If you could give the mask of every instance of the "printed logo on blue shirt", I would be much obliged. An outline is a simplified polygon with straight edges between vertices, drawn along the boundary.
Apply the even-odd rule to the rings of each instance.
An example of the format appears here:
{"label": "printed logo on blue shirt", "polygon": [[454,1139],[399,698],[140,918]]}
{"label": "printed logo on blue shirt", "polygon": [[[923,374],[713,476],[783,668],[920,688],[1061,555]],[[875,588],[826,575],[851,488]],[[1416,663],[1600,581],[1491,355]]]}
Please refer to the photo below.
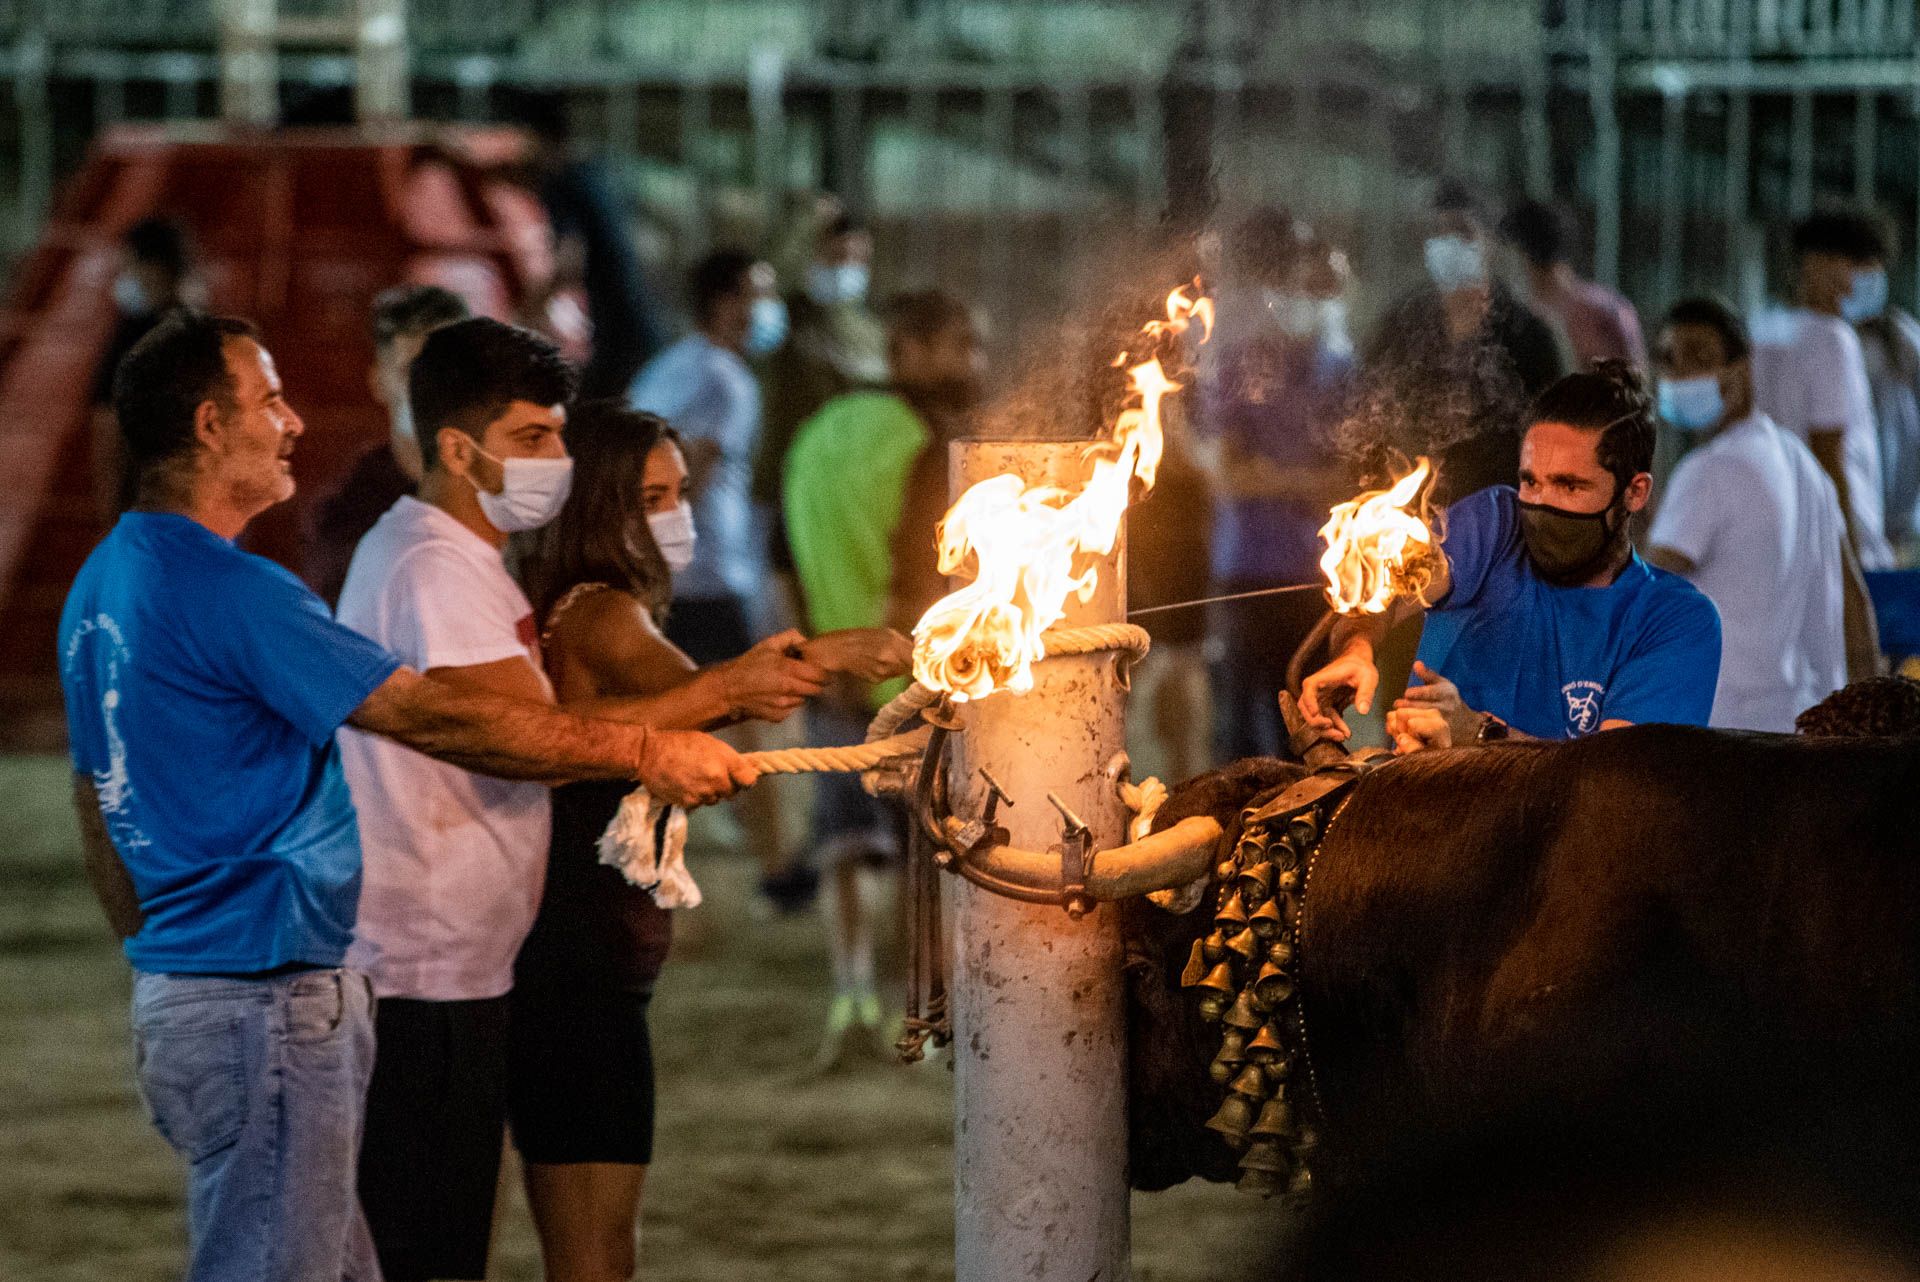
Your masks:
{"label": "printed logo on blue shirt", "polygon": [[107,767],[91,770],[98,805],[114,844],[123,852],[144,848],[152,844],[132,814],[133,788],[128,775],[126,744],[119,730],[117,715],[121,700],[120,684],[123,672],[130,668],[130,658],[123,634],[114,618],[103,612],[83,620],[68,639],[63,664],[63,676],[74,681],[84,644],[93,638],[95,647],[105,646],[102,667],[106,686],[100,695],[100,723],[106,741]]}
{"label": "printed logo on blue shirt", "polygon": [[1568,726],[1572,736],[1583,736],[1591,733],[1599,727],[1601,716],[1601,707],[1606,688],[1598,682],[1577,679],[1562,686],[1562,693],[1566,701]]}

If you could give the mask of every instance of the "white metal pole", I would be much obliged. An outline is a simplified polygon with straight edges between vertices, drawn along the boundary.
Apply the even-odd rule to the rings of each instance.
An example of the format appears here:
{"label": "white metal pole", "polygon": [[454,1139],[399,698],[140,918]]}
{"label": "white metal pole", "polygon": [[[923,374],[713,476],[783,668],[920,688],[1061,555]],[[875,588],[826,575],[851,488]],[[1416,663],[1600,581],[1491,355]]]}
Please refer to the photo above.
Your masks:
{"label": "white metal pole", "polygon": [[[1124,1018],[1118,909],[1104,904],[1077,921],[1059,906],[1018,903],[963,882],[958,885],[951,982],[956,1080],[956,1282],[1122,1282],[1130,1276]],[[966,819],[982,814],[988,789],[983,768],[1004,787],[1014,803],[997,812],[1014,845],[1043,851],[1061,841],[1063,820],[1046,795],[1051,792],[1088,825],[1096,849],[1121,842],[1125,816],[1107,769],[1124,742],[1124,699],[1112,654],[1046,660],[1037,667],[1034,689],[1023,694],[998,694],[968,705],[950,776],[954,811]],[[1030,483],[1073,484],[1086,478],[1085,442],[959,442],[951,450],[951,478],[956,495],[973,482],[1011,470]],[[1065,627],[1122,621],[1125,610],[1123,554],[1115,549],[1089,602],[1069,601]]]}

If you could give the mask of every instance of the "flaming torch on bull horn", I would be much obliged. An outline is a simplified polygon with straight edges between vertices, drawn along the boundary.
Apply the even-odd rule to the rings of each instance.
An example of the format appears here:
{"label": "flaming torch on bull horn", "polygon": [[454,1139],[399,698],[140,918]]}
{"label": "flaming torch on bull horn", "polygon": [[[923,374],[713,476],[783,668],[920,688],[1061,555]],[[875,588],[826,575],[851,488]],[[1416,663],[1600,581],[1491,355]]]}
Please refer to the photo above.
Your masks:
{"label": "flaming torch on bull horn", "polygon": [[1339,617],[1383,613],[1399,600],[1416,600],[1425,606],[1441,553],[1435,539],[1429,502],[1434,471],[1430,460],[1422,456],[1387,487],[1369,490],[1348,501],[1336,504],[1318,533],[1326,548],[1319,561],[1329,608],[1296,649],[1288,664],[1282,710],[1295,751],[1305,757],[1319,737],[1308,730],[1293,703],[1299,698],[1306,664],[1327,642]]}

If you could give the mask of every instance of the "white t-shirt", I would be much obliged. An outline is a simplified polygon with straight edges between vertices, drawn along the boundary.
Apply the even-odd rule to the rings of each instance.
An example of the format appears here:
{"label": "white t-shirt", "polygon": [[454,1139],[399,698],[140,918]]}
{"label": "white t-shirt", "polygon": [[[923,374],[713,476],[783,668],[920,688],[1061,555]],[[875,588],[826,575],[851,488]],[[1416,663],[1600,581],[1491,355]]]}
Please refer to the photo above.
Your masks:
{"label": "white t-shirt", "polygon": [[[499,996],[511,990],[514,960],[534,920],[543,886],[550,833],[550,794],[544,785],[491,779],[432,759],[387,739],[348,728],[339,735],[346,776],[359,819],[364,865],[358,924],[346,964],[369,972],[378,996],[438,1000],[472,1000]],[[495,549],[441,509],[405,496],[382,516],[355,549],[336,613],[340,622],[370,637],[417,671],[479,665],[521,656],[540,666],[532,609]]]}
{"label": "white t-shirt", "polygon": [[1718,606],[1723,628],[1722,657],[1710,724],[1716,727],[1791,732],[1795,716],[1846,683],[1841,545],[1845,531],[1834,486],[1804,443],[1758,412],[1724,430],[1680,461],[1650,533],[1649,544],[1679,552],[1698,567],[1689,578]]}
{"label": "white t-shirt", "polygon": [[1893,567],[1893,555],[1885,534],[1883,487],[1878,430],[1862,350],[1853,328],[1842,319],[1800,309],[1756,327],[1758,337],[1753,358],[1757,409],[1771,417],[1779,426],[1805,440],[1814,426],[1842,425],[1842,461],[1848,488],[1853,531],[1863,569],[1884,569]]}

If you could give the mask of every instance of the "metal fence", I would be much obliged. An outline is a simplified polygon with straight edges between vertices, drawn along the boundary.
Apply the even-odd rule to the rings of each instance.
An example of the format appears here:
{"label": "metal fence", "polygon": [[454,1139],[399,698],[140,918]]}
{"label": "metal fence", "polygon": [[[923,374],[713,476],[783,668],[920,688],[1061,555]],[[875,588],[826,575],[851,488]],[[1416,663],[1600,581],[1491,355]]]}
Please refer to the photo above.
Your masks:
{"label": "metal fence", "polygon": [[[1411,224],[1435,174],[1457,172],[1498,191],[1560,196],[1580,211],[1596,272],[1650,305],[1703,285],[1754,299],[1767,283],[1769,227],[1829,196],[1879,200],[1920,236],[1914,107],[1920,72],[1913,0],[1053,0],[410,0],[405,12],[413,109],[426,118],[485,120],[501,112],[507,87],[530,85],[564,90],[586,132],[622,161],[669,264],[695,252],[742,210],[766,212],[790,189],[828,185],[864,203],[886,231],[882,251],[901,272],[964,290],[1008,315],[1028,314],[1129,229],[1151,224],[1200,186],[1228,207],[1279,200],[1333,225],[1352,247],[1365,285],[1376,294],[1418,268]],[[246,0],[0,0],[0,199],[15,248],[31,239],[58,175],[74,166],[91,131],[116,120],[206,118],[218,112],[222,7]],[[345,87],[356,75],[351,52],[309,42],[284,53],[279,70],[288,87]],[[304,19],[348,14],[354,0],[283,0],[283,12]]]}

